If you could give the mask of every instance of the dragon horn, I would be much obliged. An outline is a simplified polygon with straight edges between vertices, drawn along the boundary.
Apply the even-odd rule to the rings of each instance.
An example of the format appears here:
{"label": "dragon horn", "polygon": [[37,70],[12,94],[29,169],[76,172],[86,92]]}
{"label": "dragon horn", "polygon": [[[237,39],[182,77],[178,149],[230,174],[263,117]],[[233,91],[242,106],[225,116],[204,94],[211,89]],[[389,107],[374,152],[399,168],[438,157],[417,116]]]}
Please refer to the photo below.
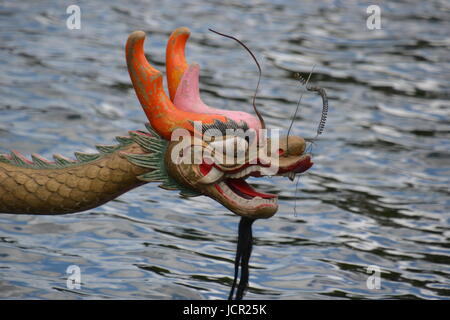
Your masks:
{"label": "dragon horn", "polygon": [[258,133],[262,126],[260,120],[256,117],[248,113],[241,111],[222,110],[222,109],[213,108],[207,105],[201,100],[199,88],[199,78],[200,66],[194,63],[190,65],[183,75],[174,99],[172,100],[175,106],[180,110],[191,112],[206,114],[218,114],[223,115],[237,123],[242,121],[246,123],[249,128],[253,129]]}
{"label": "dragon horn", "polygon": [[167,80],[171,99],[175,106],[180,110],[204,114],[218,114],[223,115],[236,122],[244,121],[249,127],[257,131],[265,126],[262,121],[245,112],[239,111],[228,111],[209,107],[201,101],[198,83],[199,71],[200,67],[196,64],[189,65],[186,60],[185,55],[185,49],[186,43],[190,35],[189,29],[185,27],[181,27],[174,30],[171,35],[167,44],[166,51],[166,60]]}
{"label": "dragon horn", "polygon": [[190,30],[186,27],[181,27],[174,30],[171,35],[168,41],[166,49],[166,66],[168,87],[171,100],[174,101],[177,89],[181,80],[183,75],[188,68],[188,64],[185,57],[185,46],[188,39],[190,35]]}
{"label": "dragon horn", "polygon": [[132,83],[138,98],[154,130],[166,140],[171,140],[171,133],[177,128],[183,128],[192,132],[194,131],[191,121],[200,121],[204,124],[210,124],[217,120],[227,123],[227,119],[225,116],[209,114],[202,114],[182,111],[177,109],[165,93],[163,87],[163,78],[161,73],[150,65],[145,56],[143,47],[146,34],[142,31],[135,31],[129,36],[126,46],[126,57],[128,69]]}

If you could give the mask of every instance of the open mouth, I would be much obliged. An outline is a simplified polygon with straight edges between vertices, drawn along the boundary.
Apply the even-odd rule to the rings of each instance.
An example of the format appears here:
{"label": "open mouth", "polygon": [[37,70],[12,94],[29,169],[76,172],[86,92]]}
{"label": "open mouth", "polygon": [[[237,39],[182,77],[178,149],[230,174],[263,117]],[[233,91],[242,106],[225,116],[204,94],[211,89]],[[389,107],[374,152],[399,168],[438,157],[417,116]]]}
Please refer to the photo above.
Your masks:
{"label": "open mouth", "polygon": [[[260,192],[256,190],[245,181],[249,176],[258,177],[265,176],[264,171],[264,167],[257,165],[251,165],[238,172],[232,173],[225,173],[220,181],[214,185],[219,192],[230,201],[237,203],[239,206],[249,208],[258,208],[266,206],[277,206],[278,195],[276,195]],[[307,171],[313,164],[310,155],[303,155],[294,163],[286,167],[280,167],[276,175],[279,176],[286,176],[292,179],[295,175]]]}

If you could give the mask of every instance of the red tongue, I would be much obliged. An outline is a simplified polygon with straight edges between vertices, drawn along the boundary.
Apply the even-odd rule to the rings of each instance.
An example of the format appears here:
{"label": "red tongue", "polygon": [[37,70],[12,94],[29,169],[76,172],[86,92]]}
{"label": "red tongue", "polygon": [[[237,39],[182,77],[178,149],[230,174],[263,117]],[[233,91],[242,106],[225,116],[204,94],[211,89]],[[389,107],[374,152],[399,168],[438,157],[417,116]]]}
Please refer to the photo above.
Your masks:
{"label": "red tongue", "polygon": [[245,180],[241,179],[232,179],[228,178],[230,179],[226,179],[226,183],[231,187],[235,189],[244,194],[248,195],[252,197],[256,197],[259,196],[259,197],[268,199],[269,198],[276,198],[276,195],[261,193],[258,192],[253,189]]}

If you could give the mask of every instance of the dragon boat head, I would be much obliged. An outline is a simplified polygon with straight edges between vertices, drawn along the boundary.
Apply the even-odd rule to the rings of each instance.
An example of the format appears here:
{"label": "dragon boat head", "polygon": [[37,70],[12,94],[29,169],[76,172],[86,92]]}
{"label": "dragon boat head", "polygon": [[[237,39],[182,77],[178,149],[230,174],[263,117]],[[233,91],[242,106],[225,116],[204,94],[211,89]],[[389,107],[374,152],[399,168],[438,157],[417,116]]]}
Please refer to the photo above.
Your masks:
{"label": "dragon boat head", "polygon": [[150,122],[148,128],[151,133],[138,132],[141,148],[149,153],[127,155],[128,159],[138,165],[154,169],[139,178],[145,181],[160,181],[162,188],[180,190],[181,194],[188,196],[205,195],[220,203],[237,215],[254,219],[272,217],[278,209],[277,195],[256,191],[246,180],[251,177],[284,176],[293,179],[295,175],[308,170],[312,165],[311,156],[305,152],[305,140],[297,136],[279,137],[271,131],[269,135],[262,120],[244,112],[222,110],[209,107],[201,101],[198,86],[198,64],[188,65],[184,55],[184,48],[189,35],[188,28],[178,28],[170,36],[166,51],[167,79],[170,97],[164,92],[162,74],[147,62],[144,52],[145,33],[138,30],[129,36],[126,48],[126,56],[129,73],[138,98]]}
{"label": "dragon boat head", "polygon": [[[214,199],[236,214],[252,218],[268,218],[275,214],[278,208],[277,195],[262,192],[254,189],[246,180],[251,177],[260,178],[266,176],[280,175],[292,177],[296,174],[304,172],[312,166],[311,158],[308,154],[304,154],[305,143],[302,138],[295,136],[290,136],[287,144],[286,137],[281,137],[275,144],[279,146],[275,152],[271,152],[272,139],[267,139],[264,144],[249,145],[248,141],[240,136],[229,135],[222,139],[217,139],[210,143],[199,140],[197,144],[194,138],[170,143],[166,155],[166,166],[170,175],[178,182]],[[234,148],[234,154],[226,151]],[[225,152],[219,154],[218,150]]]}

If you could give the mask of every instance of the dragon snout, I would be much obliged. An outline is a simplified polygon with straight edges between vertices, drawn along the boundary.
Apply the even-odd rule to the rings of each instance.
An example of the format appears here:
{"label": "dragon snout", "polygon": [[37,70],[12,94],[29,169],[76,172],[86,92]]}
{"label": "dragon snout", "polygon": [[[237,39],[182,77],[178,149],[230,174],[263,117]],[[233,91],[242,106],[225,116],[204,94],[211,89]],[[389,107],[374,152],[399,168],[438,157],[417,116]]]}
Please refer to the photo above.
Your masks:
{"label": "dragon snout", "polygon": [[299,156],[303,154],[305,150],[306,146],[305,140],[302,138],[298,136],[289,136],[288,138],[284,137],[280,138],[279,145],[279,155],[282,156]]}

